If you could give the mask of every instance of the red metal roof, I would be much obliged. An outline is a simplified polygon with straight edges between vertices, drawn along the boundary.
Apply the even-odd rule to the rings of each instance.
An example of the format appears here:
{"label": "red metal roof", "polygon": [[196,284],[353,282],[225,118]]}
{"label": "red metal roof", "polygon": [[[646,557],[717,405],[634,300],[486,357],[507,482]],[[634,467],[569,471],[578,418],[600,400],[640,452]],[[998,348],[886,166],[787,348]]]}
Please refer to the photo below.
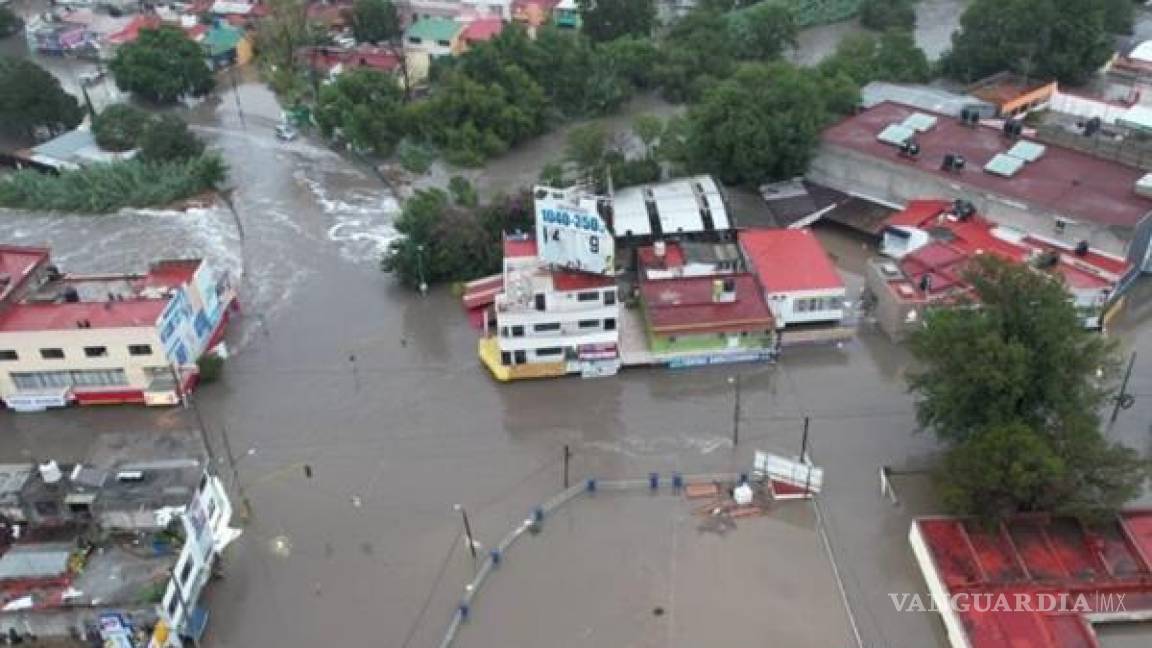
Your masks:
{"label": "red metal roof", "polygon": [[[664,334],[720,333],[774,329],[774,320],[754,277],[746,272],[737,274],[640,281],[640,290],[649,327],[654,331]],[[736,299],[732,302],[717,302],[713,301],[714,281],[728,279],[735,281]]]}
{"label": "red metal roof", "polygon": [[967,291],[968,286],[963,277],[964,269],[973,256],[992,254],[1014,263],[1026,263],[1037,253],[1053,252],[1061,256],[1052,271],[1061,274],[1070,288],[1089,290],[1113,290],[1119,279],[1130,271],[1131,266],[1127,261],[1092,250],[1082,257],[1049,241],[1025,234],[1018,243],[1006,240],[995,234],[996,224],[977,214],[963,221],[948,217],[953,203],[939,200],[915,200],[909,202],[907,208],[889,219],[887,225],[925,230],[944,229],[951,233],[950,240],[933,242],[905,256],[900,262],[901,270],[918,285],[923,274],[932,274],[931,293],[944,292],[959,287]]}
{"label": "red metal roof", "polygon": [[48,248],[6,245],[0,245],[0,276],[7,276],[8,282],[0,284],[0,300],[18,287],[37,266],[48,261],[51,252]]}
{"label": "red metal roof", "polygon": [[615,277],[596,274],[562,270],[552,270],[553,288],[557,291],[574,291],[614,286],[616,282]]}
{"label": "red metal roof", "polygon": [[751,229],[738,232],[739,242],[749,264],[754,269],[761,284],[766,292],[771,293],[840,289],[844,288],[843,280],[817,238],[808,229]]}
{"label": "red metal roof", "polygon": [[[897,148],[876,139],[884,128],[917,112],[933,114],[898,103],[884,102],[844,120],[824,131],[822,138],[825,144],[849,149],[947,179],[952,183],[965,185],[1037,205],[1054,213],[1067,215],[1081,220],[1132,228],[1152,209],[1152,199],[1137,195],[1134,190],[1135,182],[1145,174],[1142,170],[1047,143],[1047,151],[1041,159],[1028,164],[1012,178],[1004,178],[984,172],[982,168],[992,157],[1009,149],[1015,142],[1005,139],[998,129],[986,126],[970,127],[962,125],[954,118],[938,113],[935,128],[916,136],[922,151],[916,160],[899,157]],[[968,167],[959,173],[940,170],[945,153],[955,153],[965,156]]]}
{"label": "red metal roof", "polygon": [[532,257],[537,255],[537,248],[535,240],[530,237],[515,235],[505,236],[503,249],[505,258],[515,258]]}
{"label": "red metal roof", "polygon": [[[959,518],[930,518],[915,521],[947,596],[972,604],[968,608],[955,610],[971,648],[1094,648],[1100,645],[1084,614],[1091,612],[1118,612],[1104,607],[1115,603],[1122,594],[1125,613],[1152,613],[1152,511],[1131,511],[1105,524],[1087,526],[1072,518],[1050,518],[1046,516],[1023,516],[989,527],[974,520]],[[1066,602],[1053,611],[1037,611],[1045,602],[1039,595],[1067,596]],[[995,605],[977,605],[981,600],[994,601],[1003,594],[1012,610],[997,609]]]}
{"label": "red metal roof", "polygon": [[504,27],[504,22],[499,18],[491,17],[477,19],[468,24],[462,32],[461,37],[464,41],[471,43],[487,41],[493,38],[501,33]]}
{"label": "red metal roof", "polygon": [[641,247],[637,251],[639,266],[645,269],[670,269],[682,267],[685,263],[685,258],[681,246],[675,242],[666,242],[664,257],[657,257],[654,246]]}

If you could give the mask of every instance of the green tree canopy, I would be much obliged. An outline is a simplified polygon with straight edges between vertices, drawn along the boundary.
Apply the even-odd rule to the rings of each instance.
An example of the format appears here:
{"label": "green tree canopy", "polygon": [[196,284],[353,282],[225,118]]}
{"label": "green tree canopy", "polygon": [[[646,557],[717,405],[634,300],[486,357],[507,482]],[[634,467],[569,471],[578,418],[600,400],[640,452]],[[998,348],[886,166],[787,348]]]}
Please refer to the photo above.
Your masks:
{"label": "green tree canopy", "polygon": [[37,128],[44,128],[54,135],[76,127],[83,118],[83,112],[75,97],[65,92],[56,78],[46,71],[30,61],[3,56],[0,60],[0,106],[0,129],[30,139]]}
{"label": "green tree canopy", "polygon": [[0,38],[6,37],[16,33],[20,29],[22,22],[20,18],[9,8],[5,6],[0,6]]}
{"label": "green tree canopy", "polygon": [[566,157],[575,164],[583,172],[591,171],[599,167],[603,160],[608,148],[608,133],[601,124],[591,123],[572,128],[568,134],[566,144]]}
{"label": "green tree canopy", "polygon": [[150,162],[172,162],[189,160],[199,157],[204,153],[205,145],[188,127],[186,122],[176,115],[166,114],[150,120],[145,128],[139,141],[141,159]]}
{"label": "green tree canopy", "polygon": [[632,35],[639,36],[648,36],[654,27],[656,19],[656,8],[653,0],[578,0],[582,18],[582,31],[594,41],[608,41],[624,36]]}
{"label": "green tree canopy", "polygon": [[841,40],[834,53],[818,65],[821,71],[831,77],[842,73],[860,85],[875,81],[887,81],[897,83],[925,83],[932,77],[931,67],[924,52],[917,46],[911,32],[889,30],[878,37],[871,34],[852,34]]}
{"label": "green tree canopy", "polygon": [[1033,78],[1077,85],[1084,82],[1107,61],[1112,52],[1108,29],[1111,3],[1098,0],[974,0],[963,13],[959,30],[952,35],[952,49],[941,59],[942,68],[948,75],[970,82],[1006,69]]}
{"label": "green tree canopy", "polygon": [[109,65],[119,88],[158,103],[172,103],[186,96],[204,96],[213,89],[215,80],[205,60],[203,50],[180,30],[173,27],[163,26],[154,30],[146,29],[141,31],[137,40],[121,47]]}
{"label": "green tree canopy", "polygon": [[733,13],[728,16],[727,35],[734,43],[734,53],[737,58],[743,60],[770,60],[778,57],[790,48],[795,47],[798,29],[794,14],[788,6],[767,1]]}
{"label": "green tree canopy", "polygon": [[403,30],[399,14],[393,2],[389,0],[356,0],[348,14],[349,21],[353,34],[357,41],[371,43],[391,42],[401,37]]}
{"label": "green tree canopy", "polygon": [[383,72],[365,68],[358,68],[341,75],[332,83],[322,88],[314,114],[317,125],[325,136],[332,137],[337,131],[356,149],[386,155],[391,153],[405,132],[402,92],[393,77]]}
{"label": "green tree canopy", "polygon": [[910,31],[916,27],[916,17],[915,0],[861,0],[859,10],[860,21],[863,26],[878,31],[885,31],[891,29]]}
{"label": "green tree canopy", "polygon": [[137,147],[141,138],[149,123],[150,117],[143,111],[127,104],[120,103],[108,106],[95,116],[92,121],[92,134],[98,145],[105,150],[114,151],[127,151]]}
{"label": "green tree canopy", "polygon": [[833,117],[826,80],[815,71],[798,68],[787,63],[745,64],[731,77],[712,89],[702,101],[689,110],[686,144],[689,166],[715,174],[727,183],[739,184],[757,183],[767,179],[789,178],[804,172],[821,131]]}
{"label": "green tree canopy", "polygon": [[1113,343],[1083,328],[1059,277],[984,255],[968,270],[976,301],[971,305],[929,311],[923,328],[912,335],[911,348],[922,368],[908,378],[911,391],[917,395],[917,419],[949,446],[940,473],[945,499],[959,511],[992,517],[1022,510],[1042,510],[1079,515],[1095,515],[1112,511],[1139,493],[1149,467],[1132,449],[1108,442],[1100,433],[1098,410],[1110,393],[1106,383],[1117,367]]}

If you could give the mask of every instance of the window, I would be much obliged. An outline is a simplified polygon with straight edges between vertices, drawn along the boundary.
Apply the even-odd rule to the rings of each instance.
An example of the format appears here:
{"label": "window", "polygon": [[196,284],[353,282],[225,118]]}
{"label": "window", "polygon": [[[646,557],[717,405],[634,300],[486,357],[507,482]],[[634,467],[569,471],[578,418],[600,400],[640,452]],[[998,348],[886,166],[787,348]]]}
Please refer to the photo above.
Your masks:
{"label": "window", "polygon": [[604,330],[610,331],[616,330],[616,318],[609,318],[604,320]]}
{"label": "window", "polygon": [[87,358],[96,358],[107,357],[108,355],[107,347],[103,346],[96,346],[92,347],[84,347],[84,353]]}
{"label": "window", "polygon": [[41,357],[44,359],[64,359],[64,353],[62,349],[58,348],[45,348],[40,350]]}
{"label": "window", "polygon": [[589,292],[584,292],[578,293],[577,298],[578,302],[583,302],[600,301],[600,292],[591,291]]}
{"label": "window", "polygon": [[17,389],[24,390],[33,390],[65,387],[112,386],[120,386],[129,384],[123,369],[102,370],[62,371],[28,372],[12,372],[10,376]]}
{"label": "window", "polygon": [[551,348],[545,348],[537,349],[536,352],[537,357],[554,356],[563,355],[563,349],[559,347],[553,347]]}
{"label": "window", "polygon": [[176,614],[178,604],[178,600],[177,596],[173,595],[167,606],[168,615],[170,619],[174,619]]}
{"label": "window", "polygon": [[1068,222],[1066,219],[1060,218],[1056,218],[1054,224],[1054,229],[1057,234],[1064,234],[1066,230]]}
{"label": "window", "polygon": [[152,355],[152,349],[150,345],[146,344],[136,344],[128,346],[129,354],[133,356],[143,356]]}
{"label": "window", "polygon": [[512,337],[520,337],[524,336],[524,326],[520,325],[516,325],[511,327],[511,331]]}
{"label": "window", "polygon": [[192,570],[193,565],[193,561],[190,556],[185,562],[180,572],[179,580],[182,586],[186,586]]}
{"label": "window", "polygon": [[0,361],[15,361],[19,359],[18,353],[14,350],[0,350]]}
{"label": "window", "polygon": [[202,475],[202,476],[198,484],[197,493],[203,493],[206,488],[208,483],[208,479],[207,475]]}
{"label": "window", "polygon": [[504,350],[501,354],[501,362],[502,366],[510,366],[512,362],[512,353]]}
{"label": "window", "polygon": [[408,42],[415,45],[419,45],[423,42],[422,41],[420,37],[409,37]]}
{"label": "window", "polygon": [[544,324],[538,324],[534,325],[533,330],[536,332],[548,332],[559,331],[562,326],[558,323],[546,323]]}
{"label": "window", "polygon": [[600,321],[594,319],[592,320],[583,320],[579,321],[578,326],[581,329],[600,328]]}
{"label": "window", "polygon": [[444,40],[438,40],[437,43],[440,47],[450,47],[451,45],[450,41]]}
{"label": "window", "polygon": [[514,352],[514,364],[522,364],[526,363],[527,359],[525,350],[518,350]]}
{"label": "window", "polygon": [[604,294],[604,301],[605,305],[611,306],[616,304],[616,293],[613,289],[613,291],[606,291]]}
{"label": "window", "polygon": [[538,311],[542,311],[546,310],[545,295],[542,293],[535,295],[535,309]]}

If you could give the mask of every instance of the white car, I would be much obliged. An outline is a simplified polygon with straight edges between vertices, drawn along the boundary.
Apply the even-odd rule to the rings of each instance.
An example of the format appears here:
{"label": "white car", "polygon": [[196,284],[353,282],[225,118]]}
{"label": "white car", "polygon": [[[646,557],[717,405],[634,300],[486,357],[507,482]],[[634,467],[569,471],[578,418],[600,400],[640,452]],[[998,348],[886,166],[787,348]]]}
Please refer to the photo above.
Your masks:
{"label": "white car", "polygon": [[95,70],[97,71],[84,72],[77,76],[80,85],[86,87],[93,85],[103,79],[105,75],[104,70]]}

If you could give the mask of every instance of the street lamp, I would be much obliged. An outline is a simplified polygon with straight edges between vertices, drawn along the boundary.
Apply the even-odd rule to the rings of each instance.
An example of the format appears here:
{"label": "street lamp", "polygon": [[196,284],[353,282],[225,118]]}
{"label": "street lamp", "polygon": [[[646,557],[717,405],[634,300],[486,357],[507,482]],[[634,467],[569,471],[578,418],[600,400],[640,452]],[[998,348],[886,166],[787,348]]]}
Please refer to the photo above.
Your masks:
{"label": "street lamp", "polygon": [[741,387],[740,376],[736,375],[727,377],[728,384],[733,385],[734,391],[732,430],[732,439],[734,448],[738,445],[739,437],[739,427],[741,394]]}
{"label": "street lamp", "polygon": [[425,279],[423,264],[423,255],[426,247],[422,244],[418,244],[416,247],[417,253],[417,259],[419,276],[420,278],[419,289],[422,295],[426,295],[428,290],[428,286]]}
{"label": "street lamp", "polygon": [[466,511],[462,505],[457,504],[453,506],[455,510],[461,513],[467,543],[474,562],[477,558],[476,543],[473,536],[468,515]]}

